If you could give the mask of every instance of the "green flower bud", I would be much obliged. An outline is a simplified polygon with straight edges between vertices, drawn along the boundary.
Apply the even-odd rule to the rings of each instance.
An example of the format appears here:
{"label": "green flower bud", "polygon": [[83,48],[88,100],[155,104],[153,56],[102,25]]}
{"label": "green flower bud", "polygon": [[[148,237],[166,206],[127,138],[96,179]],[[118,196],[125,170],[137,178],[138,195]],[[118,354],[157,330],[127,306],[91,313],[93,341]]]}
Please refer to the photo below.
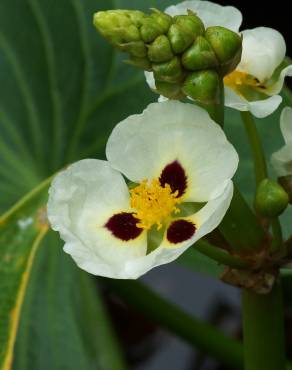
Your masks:
{"label": "green flower bud", "polygon": [[180,25],[176,24],[172,24],[169,29],[168,33],[168,37],[170,41],[173,50],[175,54],[179,54],[183,52],[185,50],[191,45],[195,38],[195,35],[191,33],[184,31]]}
{"label": "green flower bud", "polygon": [[187,50],[185,52],[182,56],[182,64],[186,69],[195,71],[198,70],[212,68],[218,66],[218,61],[214,52],[211,46],[207,40],[203,36],[198,36],[192,46]]}
{"label": "green flower bud", "polygon": [[172,83],[161,81],[155,81],[157,92],[166,97],[170,99],[181,99],[185,98],[185,95],[182,93],[181,88],[181,84]]}
{"label": "green flower bud", "polygon": [[118,47],[122,44],[138,41],[140,40],[140,34],[138,26],[140,21],[144,18],[144,14],[138,11],[116,10],[112,10],[110,11],[103,11],[99,12],[94,15],[94,24],[97,30],[107,39],[114,45]]}
{"label": "green flower bud", "polygon": [[148,58],[142,58],[136,57],[130,56],[132,57],[128,60],[123,61],[128,64],[136,67],[140,69],[148,71],[152,71],[152,67],[151,63]]}
{"label": "green flower bud", "polygon": [[274,181],[269,179],[264,179],[259,185],[256,193],[255,202],[255,207],[258,214],[264,217],[271,218],[277,217],[279,215],[285,210],[288,204],[289,199],[287,194],[280,184]]}
{"label": "green flower bud", "polygon": [[208,41],[212,47],[222,67],[220,72],[225,75],[233,71],[241,59],[242,47],[242,38],[236,33],[223,27],[217,26],[207,28],[205,33],[205,37]]}
{"label": "green flower bud", "polygon": [[162,35],[158,37],[157,37],[153,43],[149,45],[148,52],[148,56],[151,61],[156,63],[160,63],[168,61],[174,56],[171,47],[170,43],[166,35]]}
{"label": "green flower bud", "polygon": [[157,64],[152,64],[152,69],[154,73],[155,80],[163,81],[173,83],[182,81],[184,74],[180,61],[180,58],[176,56],[168,62]]}
{"label": "green flower bud", "polygon": [[292,175],[286,175],[288,176],[283,176],[278,178],[278,181],[279,183],[284,189],[288,195],[289,199],[289,203],[292,204]]}
{"label": "green flower bud", "polygon": [[219,98],[220,90],[220,80],[219,76],[217,72],[213,70],[205,70],[203,71],[193,72],[188,76],[184,82],[182,90],[184,94],[199,102],[208,104],[217,103]]}
{"label": "green flower bud", "polygon": [[168,30],[172,22],[172,18],[168,15],[161,12],[159,10],[153,9],[153,13],[149,16],[145,15],[141,22],[140,32],[142,40],[147,43],[151,43],[152,42],[159,36],[163,34],[167,33]]}

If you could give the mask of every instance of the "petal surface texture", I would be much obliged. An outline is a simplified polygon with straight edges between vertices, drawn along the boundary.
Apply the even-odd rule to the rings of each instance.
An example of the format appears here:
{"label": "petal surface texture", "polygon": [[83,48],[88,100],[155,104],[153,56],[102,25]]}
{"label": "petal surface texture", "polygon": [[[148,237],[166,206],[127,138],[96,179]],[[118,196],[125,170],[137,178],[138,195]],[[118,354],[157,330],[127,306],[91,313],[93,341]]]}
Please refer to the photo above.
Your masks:
{"label": "petal surface texture", "polygon": [[192,0],[182,2],[176,5],[171,6],[165,9],[166,13],[172,16],[187,14],[187,10],[189,9],[196,13],[200,17],[204,24],[206,28],[212,26],[222,26],[236,32],[238,31],[241,25],[242,21],[242,15],[240,11],[236,8],[231,6],[222,6],[209,1]]}
{"label": "petal surface texture", "polygon": [[271,28],[263,27],[259,27],[249,30],[245,30],[242,32],[243,38],[243,43],[242,58],[240,63],[237,68],[237,70],[247,73],[257,78],[260,82],[264,82],[272,76],[276,68],[280,65],[284,58],[286,53],[286,45],[283,36],[277,31]]}
{"label": "petal surface texture", "polygon": [[79,267],[95,275],[117,278],[125,278],[125,265],[131,260],[146,254],[146,233],[142,232],[135,238],[125,241],[116,237],[106,225],[114,215],[129,211],[129,191],[121,174],[110,167],[109,162],[92,159],[88,159],[77,162],[64,171],[57,175],[53,182],[49,192],[48,215],[52,228],[60,233],[61,237],[65,242],[64,250],[71,255]]}
{"label": "petal surface texture", "polygon": [[138,183],[146,179],[150,181],[161,176],[165,168],[175,162],[179,164],[185,172],[187,185],[183,195],[184,201],[205,202],[218,196],[235,173],[238,163],[238,156],[234,148],[227,140],[223,131],[209,116],[204,110],[192,104],[187,104],[176,101],[166,101],[166,102],[150,104],[142,114],[130,116],[115,127],[108,141],[106,152],[107,157],[112,167],[121,172],[131,181]]}

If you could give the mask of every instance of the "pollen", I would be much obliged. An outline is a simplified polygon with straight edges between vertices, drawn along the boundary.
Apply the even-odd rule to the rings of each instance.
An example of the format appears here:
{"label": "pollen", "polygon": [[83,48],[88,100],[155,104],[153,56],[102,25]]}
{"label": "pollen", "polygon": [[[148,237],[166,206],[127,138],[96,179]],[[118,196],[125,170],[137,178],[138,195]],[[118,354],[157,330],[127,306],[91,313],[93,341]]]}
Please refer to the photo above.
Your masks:
{"label": "pollen", "polygon": [[234,90],[235,90],[239,87],[244,85],[246,86],[257,87],[261,87],[261,84],[259,80],[245,72],[237,71],[236,70],[224,77],[224,84]]}
{"label": "pollen", "polygon": [[161,185],[159,179],[155,179],[150,183],[146,180],[144,180],[136,187],[130,190],[131,200],[131,207],[136,211],[134,215],[139,221],[137,227],[149,230],[153,225],[157,225],[157,230],[161,229],[163,222],[167,220],[172,215],[170,214],[180,212],[180,210],[175,206],[182,201],[178,196],[178,191],[172,192],[171,188],[169,184]]}

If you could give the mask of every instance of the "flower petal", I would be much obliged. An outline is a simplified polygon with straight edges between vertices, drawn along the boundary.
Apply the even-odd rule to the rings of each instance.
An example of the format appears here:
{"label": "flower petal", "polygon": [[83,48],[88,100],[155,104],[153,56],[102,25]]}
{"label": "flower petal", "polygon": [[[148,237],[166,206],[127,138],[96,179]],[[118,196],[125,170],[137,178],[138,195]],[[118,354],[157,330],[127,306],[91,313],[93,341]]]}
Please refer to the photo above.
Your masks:
{"label": "flower petal", "polygon": [[281,176],[285,176],[292,175],[292,140],[278,151],[272,154],[271,161],[276,173],[279,177]]}
{"label": "flower petal", "polygon": [[200,17],[204,23],[206,28],[212,26],[222,26],[227,28],[236,32],[238,31],[242,22],[242,15],[240,11],[236,8],[231,6],[222,6],[209,1],[191,0],[182,2],[176,5],[171,6],[165,9],[166,13],[172,16],[187,14],[187,10],[189,9],[196,13]]}
{"label": "flower petal", "polygon": [[136,278],[142,275],[149,270],[157,266],[171,262],[177,258],[188,248],[198,240],[218,226],[225,214],[231,202],[233,191],[233,185],[231,181],[229,181],[223,192],[217,198],[210,201],[196,214],[183,220],[189,223],[191,223],[198,227],[192,235],[190,235],[190,238],[179,243],[172,243],[168,241],[166,237],[164,239],[161,245],[155,250],[143,258],[139,258],[128,262],[126,266],[126,270],[129,276]]}
{"label": "flower petal", "polygon": [[272,95],[280,93],[283,87],[285,78],[288,77],[292,77],[292,65],[290,65],[288,66],[282,70],[276,83],[271,86],[268,87],[265,92],[269,95]]}
{"label": "flower petal", "polygon": [[71,255],[79,267],[93,274],[98,275],[119,278],[124,278],[124,270],[126,262],[146,254],[147,243],[145,231],[126,241],[116,236],[112,229],[107,225],[114,215],[129,211],[129,192],[122,175],[110,167],[107,161],[89,159],[77,162],[56,176],[49,191],[48,217],[53,229],[60,232],[61,237],[65,242],[64,250]]}
{"label": "flower petal", "polygon": [[243,43],[242,58],[240,63],[237,68],[237,70],[247,73],[257,78],[259,81],[264,82],[272,76],[276,68],[280,65],[284,58],[286,53],[286,45],[283,36],[277,31],[271,28],[263,27],[259,27],[253,29],[242,31],[243,39]]}
{"label": "flower petal", "polygon": [[285,107],[282,111],[280,119],[280,123],[281,131],[285,141],[285,143],[292,142],[292,108],[290,107]]}
{"label": "flower petal", "polygon": [[241,111],[250,111],[255,117],[259,118],[263,118],[271,114],[278,108],[282,101],[282,97],[278,95],[270,96],[272,97],[267,97],[267,99],[255,101],[248,101],[239,95],[229,88],[225,86],[225,106]]}
{"label": "flower petal", "polygon": [[184,197],[185,201],[196,201],[203,202],[218,196],[226,185],[226,183],[234,174],[238,164],[238,156],[232,145],[228,142],[223,131],[209,116],[204,110],[192,104],[186,104],[176,101],[168,101],[161,103],[153,103],[140,115],[131,116],[117,125],[109,138],[106,150],[106,154],[109,161],[114,168],[120,171],[133,182],[139,182],[145,179],[151,180],[160,177],[165,167],[177,161],[183,169],[187,177],[187,187]]}

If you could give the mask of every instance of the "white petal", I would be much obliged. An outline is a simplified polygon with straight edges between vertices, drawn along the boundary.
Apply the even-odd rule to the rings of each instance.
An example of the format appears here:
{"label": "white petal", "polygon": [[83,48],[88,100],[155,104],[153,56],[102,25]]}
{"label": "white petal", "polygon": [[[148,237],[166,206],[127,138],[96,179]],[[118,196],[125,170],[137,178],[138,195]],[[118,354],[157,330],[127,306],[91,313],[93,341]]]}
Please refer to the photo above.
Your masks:
{"label": "white petal", "polygon": [[271,96],[264,100],[252,101],[248,101],[239,95],[229,88],[225,86],[225,106],[241,111],[250,111],[255,117],[259,118],[263,118],[271,114],[278,108],[282,101],[282,97],[278,95]]}
{"label": "white petal", "polygon": [[280,119],[280,123],[281,131],[283,135],[285,142],[285,143],[292,142],[292,108],[290,107],[285,107],[282,111]]}
{"label": "white petal", "polygon": [[123,278],[125,271],[126,262],[146,254],[146,233],[142,233],[137,239],[125,242],[113,236],[104,225],[113,214],[129,210],[129,192],[122,175],[111,167],[106,161],[90,159],[77,162],[56,176],[49,191],[48,216],[52,228],[60,233],[61,237],[65,242],[64,250],[69,253],[81,268],[93,274],[98,275],[119,278]]}
{"label": "white petal", "polygon": [[146,80],[147,83],[151,89],[155,91],[156,89],[154,76],[153,72],[151,72],[145,71],[144,73]]}
{"label": "white petal", "polygon": [[230,181],[225,188],[219,197],[208,202],[203,209],[193,216],[185,218],[195,223],[198,228],[193,237],[186,241],[177,245],[171,244],[165,239],[157,249],[145,257],[137,260],[128,262],[126,268],[129,275],[133,278],[137,278],[152,268],[164,264],[171,262],[177,258],[187,249],[199,239],[216,228],[223,218],[231,202],[233,191],[233,183]]}
{"label": "white petal", "polygon": [[273,154],[271,158],[271,162],[278,176],[283,176],[292,175],[292,142],[290,142],[287,144],[282,148],[278,151]]}
{"label": "white petal", "polygon": [[237,68],[237,70],[245,72],[258,78],[262,83],[271,77],[276,69],[284,59],[286,52],[286,45],[283,36],[277,31],[271,28],[263,27],[259,27],[251,30],[246,30],[242,32],[243,38],[243,48],[241,61]]}
{"label": "white petal", "polygon": [[189,1],[185,1],[169,7],[165,9],[166,13],[172,16],[186,14],[188,9],[192,10],[194,12],[201,18],[205,25],[205,27],[216,26],[222,26],[227,28],[236,32],[238,31],[242,22],[242,15],[240,11],[236,8],[231,6],[222,6],[209,1],[191,0]]}
{"label": "white petal", "polygon": [[269,87],[268,88],[266,91],[266,92],[268,95],[272,95],[280,93],[283,87],[285,77],[292,77],[292,65],[289,65],[281,71],[279,78],[276,82],[276,83]]}
{"label": "white petal", "polygon": [[116,126],[109,139],[106,150],[106,155],[112,166],[121,172],[132,181],[139,182],[144,179],[158,178],[165,166],[177,160],[185,170],[188,178],[188,188],[185,201],[206,201],[218,195],[235,172],[238,164],[238,156],[232,145],[228,142],[223,131],[209,116],[204,110],[193,104],[187,104],[176,101],[166,101],[168,102],[150,104],[142,114],[129,117]]}

